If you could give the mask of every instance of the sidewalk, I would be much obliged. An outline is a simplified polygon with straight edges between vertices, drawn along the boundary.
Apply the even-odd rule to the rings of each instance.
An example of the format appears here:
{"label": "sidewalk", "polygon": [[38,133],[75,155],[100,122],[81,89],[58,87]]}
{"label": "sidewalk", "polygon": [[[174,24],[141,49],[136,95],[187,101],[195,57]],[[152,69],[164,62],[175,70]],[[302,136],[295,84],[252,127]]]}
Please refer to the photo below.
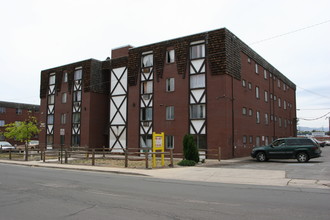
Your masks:
{"label": "sidewalk", "polygon": [[[207,182],[227,183],[238,184],[263,185],[266,186],[278,186],[301,187],[325,189],[330,189],[330,181],[320,180],[314,180],[292,179],[286,178],[285,171],[277,170],[265,170],[247,169],[225,168],[212,168],[200,166],[192,167],[165,168],[149,169],[139,169],[127,168],[107,167],[80,165],[49,163],[44,163],[41,161],[22,161],[0,160],[0,163],[9,164],[29,166],[44,167],[62,169],[67,169],[87,171],[105,172],[132,175],[138,175],[147,176],[155,178],[181,180]],[[236,162],[234,161],[228,161],[224,160],[224,162]]]}

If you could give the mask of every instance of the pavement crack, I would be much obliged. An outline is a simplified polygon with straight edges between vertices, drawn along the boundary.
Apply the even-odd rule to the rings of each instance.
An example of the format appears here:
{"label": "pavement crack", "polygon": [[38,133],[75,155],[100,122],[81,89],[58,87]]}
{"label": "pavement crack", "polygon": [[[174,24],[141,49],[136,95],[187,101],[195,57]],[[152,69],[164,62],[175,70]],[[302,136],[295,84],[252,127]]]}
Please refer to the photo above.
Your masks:
{"label": "pavement crack", "polygon": [[289,180],[286,185],[289,186],[290,184],[290,182],[294,179],[289,179]]}
{"label": "pavement crack", "polygon": [[78,214],[87,210],[95,208],[97,205],[92,205],[94,206],[87,207],[78,211],[65,216],[65,217],[69,217],[74,216]]}

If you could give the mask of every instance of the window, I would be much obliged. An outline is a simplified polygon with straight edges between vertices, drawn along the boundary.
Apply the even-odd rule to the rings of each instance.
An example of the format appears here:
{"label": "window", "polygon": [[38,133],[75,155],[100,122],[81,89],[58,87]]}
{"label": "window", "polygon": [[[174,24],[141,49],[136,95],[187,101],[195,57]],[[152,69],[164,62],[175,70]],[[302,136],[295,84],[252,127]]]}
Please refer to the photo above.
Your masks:
{"label": "window", "polygon": [[268,145],[269,143],[269,137],[267,135],[265,138],[265,145]]}
{"label": "window", "polygon": [[246,107],[243,107],[242,110],[242,114],[245,115],[247,114],[247,110]]}
{"label": "window", "polygon": [[287,109],[287,104],[285,100],[284,100],[283,104],[283,108],[286,109]]}
{"label": "window", "polygon": [[267,72],[268,71],[264,70],[264,79],[267,79]]}
{"label": "window", "polygon": [[193,119],[200,119],[205,118],[205,104],[199,104],[195,105],[191,105],[190,108],[190,118]]}
{"label": "window", "polygon": [[68,74],[69,73],[65,72],[63,74],[63,81],[64,83],[68,82]]}
{"label": "window", "polygon": [[267,113],[265,113],[265,124],[268,125],[269,123],[269,118]]}
{"label": "window", "polygon": [[18,108],[16,110],[16,114],[18,115],[22,115],[22,109]]}
{"label": "window", "polygon": [[281,98],[278,98],[278,105],[280,109],[281,107]]}
{"label": "window", "polygon": [[247,142],[247,136],[244,135],[243,138],[243,144],[246,144]]}
{"label": "window", "polygon": [[167,106],[166,109],[166,120],[173,120],[174,118],[174,106]]}
{"label": "window", "polygon": [[268,102],[268,91],[264,91],[264,98],[265,102]]}
{"label": "window", "polygon": [[6,113],[6,108],[4,107],[0,107],[0,113]]}
{"label": "window", "polygon": [[145,54],[147,55],[143,55],[142,58],[142,68],[149,67],[153,66],[153,54]]}
{"label": "window", "polygon": [[62,93],[62,95],[61,99],[62,103],[66,103],[67,101],[67,93]]}
{"label": "window", "polygon": [[280,116],[279,119],[279,127],[282,127],[282,120]]}
{"label": "window", "polygon": [[174,91],[174,87],[175,83],[174,84],[175,79],[173,78],[170,78],[166,79],[166,91],[169,92]]}
{"label": "window", "polygon": [[53,135],[47,135],[47,146],[53,145]]}
{"label": "window", "polygon": [[149,94],[153,92],[153,81],[145,81],[141,83],[141,94]]}
{"label": "window", "polygon": [[175,51],[173,50],[168,50],[166,53],[166,63],[174,63],[175,61]]}
{"label": "window", "polygon": [[255,73],[259,74],[258,69],[258,64],[256,62],[255,67]]}
{"label": "window", "polygon": [[72,116],[72,123],[77,124],[81,123],[80,122],[80,112],[76,112],[78,113],[73,113]]}
{"label": "window", "polygon": [[168,135],[166,135],[165,138],[165,145],[166,149],[174,149],[174,136]]}
{"label": "window", "polygon": [[152,119],[152,108],[141,108],[141,121],[151,121]]}
{"label": "window", "polygon": [[82,69],[76,69],[74,73],[74,80],[81,80],[82,78]]}
{"label": "window", "polygon": [[200,45],[195,45],[191,46],[190,51],[190,59],[194,59],[201,58],[205,57],[205,44],[198,44]]}
{"label": "window", "polygon": [[76,102],[80,102],[81,100],[81,91],[75,91],[73,94],[73,101]]}
{"label": "window", "polygon": [[256,139],[256,146],[260,146],[260,136],[257,136]]}
{"label": "window", "polygon": [[206,149],[206,135],[204,134],[200,134],[198,135],[194,135],[194,139],[197,147],[199,149]]}
{"label": "window", "polygon": [[61,114],[61,123],[62,125],[66,124],[66,114],[64,113],[65,114]]}
{"label": "window", "polygon": [[253,136],[249,136],[249,143],[252,144],[253,144]]}
{"label": "window", "polygon": [[4,120],[0,120],[0,127],[3,127],[5,125],[5,121]]}
{"label": "window", "polygon": [[259,88],[257,85],[255,88],[256,96],[256,98],[259,99],[260,97]]}
{"label": "window", "polygon": [[247,62],[248,60],[248,63],[251,63],[251,60],[248,56]]}
{"label": "window", "polygon": [[249,109],[249,116],[252,116],[253,114],[253,110],[251,109]]}
{"label": "window", "polygon": [[54,104],[55,102],[55,95],[48,95],[48,105]]}
{"label": "window", "polygon": [[258,111],[256,111],[256,123],[259,124],[260,122],[260,112]]}
{"label": "window", "polygon": [[245,87],[246,87],[246,81],[244,80],[242,80],[242,86]]}
{"label": "window", "polygon": [[54,85],[55,83],[55,73],[53,73],[49,75],[49,85]]}
{"label": "window", "polygon": [[190,78],[190,88],[201,88],[205,87],[205,74],[198,74],[196,75],[191,75]]}
{"label": "window", "polygon": [[278,87],[280,88],[281,87],[281,83],[279,78],[277,82],[278,82]]}
{"label": "window", "polygon": [[72,145],[75,146],[79,146],[80,144],[80,135],[79,134],[76,134],[72,135]]}
{"label": "window", "polygon": [[287,128],[287,121],[288,120],[284,119],[284,127]]}
{"label": "window", "polygon": [[252,89],[252,85],[249,81],[248,85],[248,89],[251,90]]}
{"label": "window", "polygon": [[54,124],[54,115],[48,115],[47,118],[47,124],[52,125],[50,124]]}

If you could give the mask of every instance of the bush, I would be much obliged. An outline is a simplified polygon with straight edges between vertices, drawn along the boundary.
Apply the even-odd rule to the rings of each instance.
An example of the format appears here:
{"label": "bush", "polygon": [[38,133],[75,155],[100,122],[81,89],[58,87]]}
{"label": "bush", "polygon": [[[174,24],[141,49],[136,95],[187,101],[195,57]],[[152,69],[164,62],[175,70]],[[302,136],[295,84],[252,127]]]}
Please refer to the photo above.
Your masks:
{"label": "bush", "polygon": [[199,153],[197,147],[195,143],[194,138],[192,135],[188,134],[184,136],[183,143],[184,159],[189,160],[191,160],[197,163],[199,162]]}
{"label": "bush", "polygon": [[192,160],[183,160],[179,162],[178,165],[181,166],[195,166],[196,164],[196,162]]}

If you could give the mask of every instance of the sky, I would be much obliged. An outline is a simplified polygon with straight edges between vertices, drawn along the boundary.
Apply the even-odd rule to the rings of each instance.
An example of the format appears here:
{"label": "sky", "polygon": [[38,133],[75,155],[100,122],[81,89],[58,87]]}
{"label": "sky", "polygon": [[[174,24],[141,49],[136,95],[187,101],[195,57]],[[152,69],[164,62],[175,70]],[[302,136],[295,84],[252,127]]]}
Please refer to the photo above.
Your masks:
{"label": "sky", "polygon": [[39,92],[40,86],[40,71],[91,58],[102,61],[111,56],[111,49],[126,45],[131,45],[136,47],[225,27],[228,29],[281,72],[296,85],[298,127],[318,127],[328,131],[330,120],[330,0],[279,0],[275,1],[255,0],[119,0],[28,0],[0,0],[0,75],[1,79],[0,94],[1,101],[35,104],[40,104]]}

